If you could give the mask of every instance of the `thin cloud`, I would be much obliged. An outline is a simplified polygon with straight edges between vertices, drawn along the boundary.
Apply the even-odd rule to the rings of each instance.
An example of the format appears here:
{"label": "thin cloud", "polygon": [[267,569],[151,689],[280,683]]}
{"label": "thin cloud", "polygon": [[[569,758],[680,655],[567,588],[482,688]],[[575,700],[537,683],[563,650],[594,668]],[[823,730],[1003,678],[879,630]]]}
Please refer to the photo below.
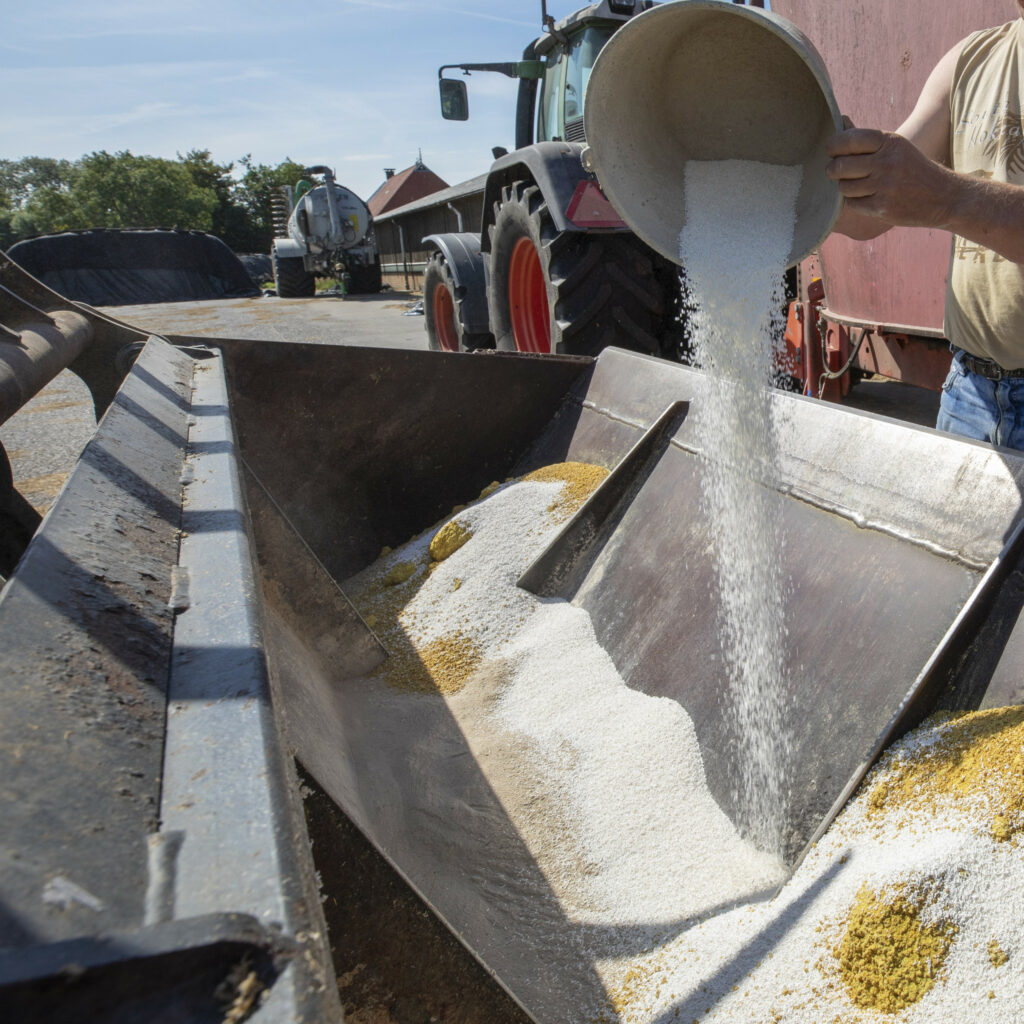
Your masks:
{"label": "thin cloud", "polygon": [[[399,0],[309,0],[303,23],[320,26],[301,51],[281,46],[280,24],[275,14],[273,32],[259,31],[269,20],[267,4],[257,2],[246,15],[242,0],[223,0],[201,33],[190,33],[209,0],[166,0],[147,27],[140,13],[152,5],[113,0],[98,13],[66,0],[51,0],[62,16],[41,20],[22,12],[0,44],[0,92],[8,96],[32,96],[32,103],[0,107],[0,156],[16,159],[32,154],[76,159],[98,149],[172,158],[193,148],[208,149],[217,162],[228,163],[249,152],[258,163],[277,164],[286,157],[336,167],[340,182],[365,197],[384,181],[383,168],[412,166],[419,151],[432,169],[452,184],[482,172],[490,163],[493,144],[512,145],[517,85],[499,75],[474,75],[470,84],[471,122],[452,124],[439,117],[435,68],[448,59],[494,59],[494,49],[513,59],[539,30],[539,4],[532,0],[505,7],[480,0],[440,0],[441,8]],[[54,40],[52,33],[139,33],[130,46],[113,37],[88,46]],[[336,81],[321,72],[336,55],[338,38],[345,39],[346,74]],[[345,111],[332,128],[323,111]],[[245,26],[244,46],[231,45]],[[44,53],[18,56],[38,46]],[[557,0],[567,7],[583,0]],[[222,23],[223,46],[215,30]],[[536,10],[536,23],[525,20]]]}
{"label": "thin cloud", "polygon": [[[537,28],[537,22],[505,17],[465,8],[440,5],[431,5],[430,12],[440,11],[480,20],[484,20],[530,28]],[[348,6],[352,6],[376,9],[422,12],[422,3],[405,0],[341,0]]]}

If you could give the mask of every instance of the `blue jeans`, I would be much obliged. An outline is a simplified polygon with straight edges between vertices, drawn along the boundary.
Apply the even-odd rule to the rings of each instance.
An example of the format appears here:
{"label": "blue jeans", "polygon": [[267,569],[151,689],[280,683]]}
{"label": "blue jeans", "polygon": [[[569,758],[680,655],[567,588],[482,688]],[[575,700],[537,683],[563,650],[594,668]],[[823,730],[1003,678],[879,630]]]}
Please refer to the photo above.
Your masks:
{"label": "blue jeans", "polygon": [[1024,377],[992,381],[978,374],[966,372],[961,363],[961,354],[957,352],[942,388],[940,408],[936,424],[937,429],[1005,447],[1024,450]]}

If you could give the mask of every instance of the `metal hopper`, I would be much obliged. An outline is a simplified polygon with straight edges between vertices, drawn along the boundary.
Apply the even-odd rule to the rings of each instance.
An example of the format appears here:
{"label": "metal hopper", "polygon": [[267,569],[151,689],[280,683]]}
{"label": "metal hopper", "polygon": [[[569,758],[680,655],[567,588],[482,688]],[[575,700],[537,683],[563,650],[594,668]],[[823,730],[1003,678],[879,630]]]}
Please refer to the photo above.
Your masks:
{"label": "metal hopper", "polygon": [[[726,814],[733,814],[713,567],[699,495],[703,467],[722,453],[700,449],[696,427],[707,392],[707,378],[686,368],[610,348],[594,359],[493,353],[459,354],[152,336],[141,352],[71,478],[0,596],[4,858],[0,860],[0,992],[8,1006],[85,1007],[80,986],[116,977],[143,1020],[155,1003],[177,997],[199,1008],[197,963],[214,975],[246,953],[271,994],[257,1019],[338,1016],[290,755],[294,755],[520,1004],[538,1020],[564,1020],[605,997],[594,965],[614,936],[568,918],[487,776],[474,747],[440,695],[410,708],[369,699],[366,677],[388,654],[346,597],[346,581],[390,547],[428,527],[490,483],[563,459],[601,464],[613,471],[519,585],[573,603],[589,612],[598,639],[629,686],[679,701],[695,724],[709,786]],[[795,864],[888,740],[937,706],[969,707],[1019,701],[1024,651],[1015,625],[1022,598],[1018,536],[1024,463],[1021,456],[778,392],[771,399],[785,412],[780,457],[789,604],[787,724],[794,736],[786,860]],[[614,940],[641,948],[651,935],[642,922]]]}

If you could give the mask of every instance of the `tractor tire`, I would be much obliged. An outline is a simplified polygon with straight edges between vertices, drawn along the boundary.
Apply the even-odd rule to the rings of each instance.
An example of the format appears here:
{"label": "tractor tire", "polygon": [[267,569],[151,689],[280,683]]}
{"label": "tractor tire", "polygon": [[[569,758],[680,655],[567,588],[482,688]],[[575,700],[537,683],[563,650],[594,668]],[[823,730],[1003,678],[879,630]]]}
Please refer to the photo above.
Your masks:
{"label": "tractor tire", "polygon": [[351,283],[348,290],[350,294],[379,294],[382,287],[382,275],[379,261],[372,264],[361,264],[353,266],[349,269]]}
{"label": "tractor tire", "polygon": [[459,309],[461,298],[447,261],[441,252],[433,252],[430,257],[424,270],[423,289],[425,322],[429,348],[434,351],[463,352],[494,347],[493,340],[489,334],[467,332],[460,318]]}
{"label": "tractor tire", "polygon": [[272,249],[272,262],[275,288],[278,296],[282,298],[306,298],[315,296],[315,275],[306,270],[302,259],[298,257],[278,257],[276,249]]}
{"label": "tractor tire", "polygon": [[509,351],[594,355],[610,344],[652,354],[660,354],[659,336],[666,317],[665,287],[655,272],[654,254],[632,234],[602,234],[557,230],[538,186],[525,180],[505,188],[494,208],[494,222],[490,229],[490,278],[488,286],[490,325],[498,349]]}

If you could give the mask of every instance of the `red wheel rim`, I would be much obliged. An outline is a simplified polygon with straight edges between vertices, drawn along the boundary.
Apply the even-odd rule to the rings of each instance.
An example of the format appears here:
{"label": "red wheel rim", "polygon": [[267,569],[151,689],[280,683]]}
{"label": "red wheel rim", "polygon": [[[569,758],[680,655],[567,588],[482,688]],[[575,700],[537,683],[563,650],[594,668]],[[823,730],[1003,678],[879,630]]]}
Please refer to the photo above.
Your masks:
{"label": "red wheel rim", "polygon": [[550,323],[546,285],[537,249],[529,238],[521,238],[514,246],[510,259],[508,285],[510,317],[513,336],[517,351],[523,352],[550,353]]}
{"label": "red wheel rim", "polygon": [[459,351],[459,341],[455,323],[455,308],[450,292],[444,283],[440,283],[435,286],[432,305],[433,312],[434,328],[439,346],[442,350],[453,352]]}

